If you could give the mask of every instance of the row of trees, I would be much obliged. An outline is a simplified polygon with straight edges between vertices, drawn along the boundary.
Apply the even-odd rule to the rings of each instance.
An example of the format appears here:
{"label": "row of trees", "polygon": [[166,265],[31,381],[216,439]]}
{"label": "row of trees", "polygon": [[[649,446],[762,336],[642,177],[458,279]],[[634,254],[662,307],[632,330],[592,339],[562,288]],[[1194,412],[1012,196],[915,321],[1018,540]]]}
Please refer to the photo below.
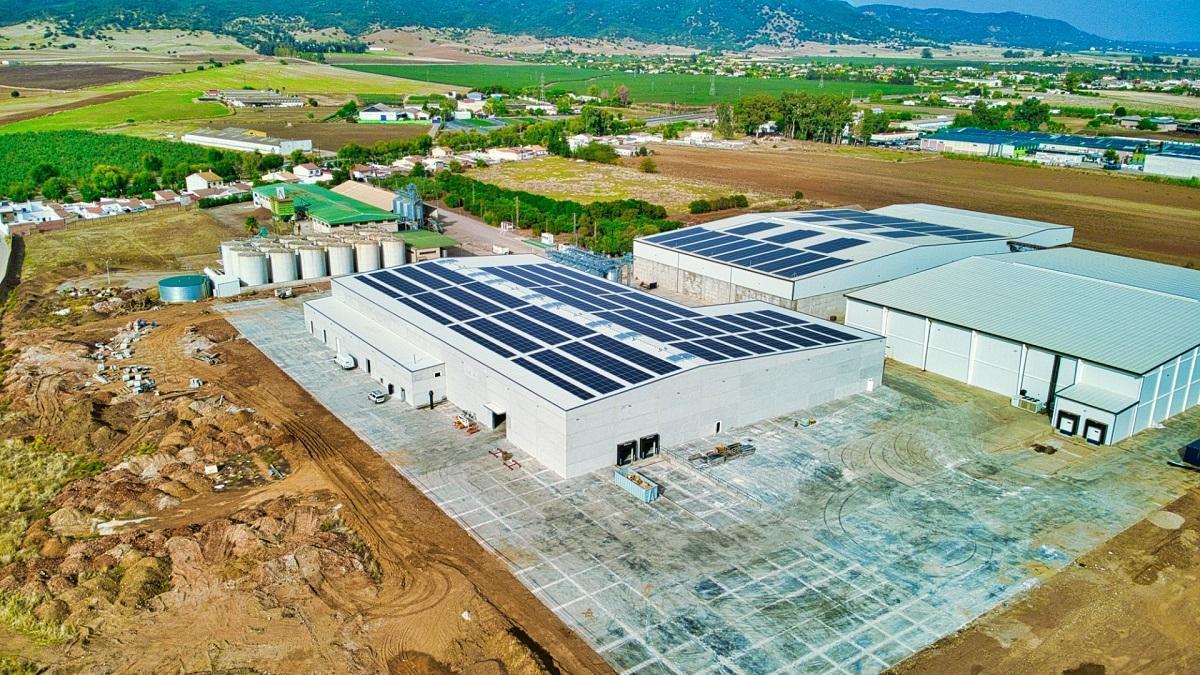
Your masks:
{"label": "row of trees", "polygon": [[969,111],[956,116],[953,127],[972,127],[995,130],[1038,131],[1044,128],[1051,131],[1061,131],[1064,127],[1051,119],[1050,106],[1034,98],[1028,98],[1017,106],[1010,105],[994,106],[983,100],[977,101]]}
{"label": "row of trees", "polygon": [[442,172],[432,178],[396,177],[384,183],[395,190],[410,182],[416,183],[423,198],[430,200],[441,199],[450,208],[461,208],[494,226],[504,221],[519,222],[519,226],[532,228],[536,235],[546,231],[557,234],[576,232],[580,243],[596,251],[612,254],[629,252],[634,238],[677,228],[680,224],[666,219],[667,213],[663,207],[639,200],[624,200],[592,203],[585,205],[572,201],[558,200],[536,194],[509,190],[450,172]]}
{"label": "row of trees", "polygon": [[742,97],[732,104],[724,103],[717,107],[717,132],[728,138],[740,133],[756,134],[761,127],[769,122],[775,122],[779,133],[788,138],[824,142],[836,142],[853,119],[855,109],[848,98],[840,96],[802,92],[786,92],[777,96],[766,94],[755,94]]}

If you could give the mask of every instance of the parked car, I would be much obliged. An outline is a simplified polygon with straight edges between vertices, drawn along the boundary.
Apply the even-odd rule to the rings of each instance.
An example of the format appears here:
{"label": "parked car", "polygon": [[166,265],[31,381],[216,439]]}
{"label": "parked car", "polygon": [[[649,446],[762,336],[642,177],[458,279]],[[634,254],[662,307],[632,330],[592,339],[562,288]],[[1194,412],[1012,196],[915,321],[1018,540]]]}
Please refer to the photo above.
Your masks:
{"label": "parked car", "polygon": [[389,397],[387,393],[381,390],[374,390],[368,393],[368,399],[375,404],[381,404],[388,400]]}
{"label": "parked car", "polygon": [[338,366],[345,370],[351,370],[355,369],[357,364],[354,356],[346,353],[339,353],[335,360]]}

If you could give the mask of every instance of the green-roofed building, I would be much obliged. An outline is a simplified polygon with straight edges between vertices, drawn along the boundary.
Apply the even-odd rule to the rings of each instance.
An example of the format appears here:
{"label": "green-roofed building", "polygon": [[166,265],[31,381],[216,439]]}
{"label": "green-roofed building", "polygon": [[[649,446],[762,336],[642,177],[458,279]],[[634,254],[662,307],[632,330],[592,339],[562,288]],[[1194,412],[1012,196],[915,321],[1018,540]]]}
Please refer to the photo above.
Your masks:
{"label": "green-roofed building", "polygon": [[428,230],[410,230],[398,232],[396,236],[404,241],[408,254],[408,262],[412,263],[430,259],[434,259],[446,256],[446,250],[457,245],[457,241],[443,234]]}
{"label": "green-roofed building", "polygon": [[253,188],[253,198],[256,205],[270,210],[276,217],[283,218],[293,217],[312,220],[319,230],[327,230],[347,226],[378,225],[395,232],[398,228],[397,215],[318,186],[288,183],[280,183]]}

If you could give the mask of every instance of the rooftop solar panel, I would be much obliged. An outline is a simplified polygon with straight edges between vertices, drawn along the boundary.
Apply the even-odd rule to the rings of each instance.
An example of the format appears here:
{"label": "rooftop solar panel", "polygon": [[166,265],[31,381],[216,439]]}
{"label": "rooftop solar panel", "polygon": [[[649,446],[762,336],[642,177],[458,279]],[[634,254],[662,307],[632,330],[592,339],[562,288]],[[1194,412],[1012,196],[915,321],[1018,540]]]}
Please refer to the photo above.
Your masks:
{"label": "rooftop solar panel", "polygon": [[738,242],[739,238],[731,235],[715,234],[711,237],[699,238],[673,246],[678,250],[692,252]]}
{"label": "rooftop solar panel", "polygon": [[482,314],[490,314],[504,311],[504,307],[485,299],[466,290],[462,287],[456,286],[444,289],[444,294],[457,301],[473,309]]}
{"label": "rooftop solar panel", "polygon": [[606,312],[595,314],[600,318],[628,329],[658,342],[670,342],[679,338],[664,330],[660,330],[653,325],[653,321],[645,322],[618,312]]}
{"label": "rooftop solar panel", "polygon": [[623,385],[606,376],[555,351],[546,350],[532,354],[531,356],[555,372],[602,394],[606,394],[623,388]]}
{"label": "rooftop solar panel", "polygon": [[360,281],[366,285],[384,294],[389,297],[394,298],[399,297],[401,294],[396,290],[368,277],[360,277]]}
{"label": "rooftop solar panel", "polygon": [[698,255],[712,256],[718,254],[730,252],[751,247],[760,244],[758,240],[746,238],[741,238],[732,242],[722,242],[711,248],[695,251]]}
{"label": "rooftop solar panel", "polygon": [[565,286],[557,287],[543,287],[539,289],[539,293],[549,298],[578,309],[589,312],[594,312],[606,308],[602,306],[589,301],[583,300],[564,292]]}
{"label": "rooftop solar panel", "polygon": [[393,268],[392,272],[411,281],[414,281],[427,288],[436,290],[450,286],[448,282],[426,273],[413,266],[401,266],[403,267]]}
{"label": "rooftop solar panel", "polygon": [[518,314],[514,311],[494,315],[493,319],[521,333],[551,345],[556,345],[568,340],[568,337],[542,324],[538,323]]}
{"label": "rooftop solar panel", "polygon": [[808,250],[824,253],[831,253],[859,246],[868,243],[865,240],[852,238],[839,238],[813,244],[807,247]]}
{"label": "rooftop solar panel", "polygon": [[528,304],[523,300],[487,284],[479,282],[473,282],[462,287],[509,308],[519,307]]}
{"label": "rooftop solar panel", "polygon": [[434,263],[422,267],[422,269],[450,283],[458,285],[469,283],[471,279],[460,273],[441,264]]}
{"label": "rooftop solar panel", "polygon": [[479,315],[477,312],[450,300],[446,297],[438,293],[423,293],[411,297],[423,304],[430,306],[450,319],[460,321],[469,319]]}
{"label": "rooftop solar panel", "polygon": [[766,263],[760,265],[758,269],[765,272],[774,272],[796,266],[800,264],[813,261],[822,258],[820,254],[809,252],[800,252],[792,250],[793,255]]}
{"label": "rooftop solar panel", "polygon": [[421,288],[401,278],[395,274],[389,271],[378,271],[367,276],[377,280],[383,284],[389,286],[405,294],[415,294],[424,291]]}
{"label": "rooftop solar panel", "polygon": [[577,386],[548,370],[539,366],[524,358],[515,358],[512,362],[521,367],[566,391],[583,400],[589,400],[595,397],[592,393]]}
{"label": "rooftop solar panel", "polygon": [[739,235],[748,235],[782,227],[783,224],[771,222],[756,222],[727,229],[726,232]]}
{"label": "rooftop solar panel", "polygon": [[800,229],[765,237],[765,241],[781,244],[786,244],[819,235],[818,231]]}
{"label": "rooftop solar panel", "polygon": [[849,261],[843,259],[826,257],[821,259],[810,262],[800,266],[781,271],[780,274],[790,278],[795,278],[845,264]]}
{"label": "rooftop solar panel", "polygon": [[481,318],[469,322],[465,325],[520,353],[526,353],[542,348],[543,346],[516,332],[485,318]]}
{"label": "rooftop solar panel", "polygon": [[901,238],[910,238],[926,236],[926,235],[920,232],[901,230],[892,230],[877,233],[882,236],[896,239]]}
{"label": "rooftop solar panel", "polygon": [[449,326],[450,329],[476,343],[505,358],[509,358],[513,356],[513,352],[502,346],[492,341],[485,338],[461,324],[454,324]]}
{"label": "rooftop solar panel", "polygon": [[773,244],[764,243],[759,245],[734,252],[713,256],[713,258],[737,264],[739,261],[759,255],[768,251],[775,250],[780,247]]}
{"label": "rooftop solar panel", "polygon": [[738,348],[726,342],[721,341],[716,338],[706,338],[694,341],[691,343],[729,357],[742,357],[750,355],[752,352]]}
{"label": "rooftop solar panel", "polygon": [[542,308],[533,306],[529,306],[520,310],[524,315],[565,333],[573,337],[584,337],[592,335],[594,331],[587,327],[566,319]]}
{"label": "rooftop solar panel", "polygon": [[630,384],[635,384],[652,379],[653,375],[580,342],[571,342],[560,347],[563,351],[593,366]]}
{"label": "rooftop solar panel", "polygon": [[722,336],[719,340],[748,352],[761,355],[761,354],[772,353],[777,350],[760,343],[750,341],[734,335]]}
{"label": "rooftop solar panel", "polygon": [[713,350],[700,346],[693,342],[683,342],[676,345],[679,349],[705,360],[712,362],[717,362],[731,358]]}
{"label": "rooftop solar panel", "polygon": [[667,374],[680,370],[679,366],[665,360],[642,351],[620,341],[604,335],[594,335],[584,340],[590,344],[607,353],[615,355],[639,366],[661,375]]}

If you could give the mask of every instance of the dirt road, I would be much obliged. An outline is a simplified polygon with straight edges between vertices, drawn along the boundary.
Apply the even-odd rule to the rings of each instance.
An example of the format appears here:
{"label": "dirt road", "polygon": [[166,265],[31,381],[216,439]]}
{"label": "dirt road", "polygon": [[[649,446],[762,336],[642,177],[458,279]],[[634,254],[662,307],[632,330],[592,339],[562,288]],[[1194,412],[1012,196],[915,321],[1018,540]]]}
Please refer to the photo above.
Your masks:
{"label": "dirt road", "polygon": [[1200,190],[1148,182],[1132,178],[1078,170],[1027,167],[932,157],[928,160],[899,162],[832,154],[813,144],[799,144],[790,149],[729,151],[663,146],[655,147],[655,161],[661,174],[722,183],[738,189],[770,192],[789,197],[799,190],[809,199],[840,205],[858,205],[870,209],[897,203],[922,202],[1071,225],[1076,228],[1075,243],[1082,247],[1183,265],[1200,265]]}

